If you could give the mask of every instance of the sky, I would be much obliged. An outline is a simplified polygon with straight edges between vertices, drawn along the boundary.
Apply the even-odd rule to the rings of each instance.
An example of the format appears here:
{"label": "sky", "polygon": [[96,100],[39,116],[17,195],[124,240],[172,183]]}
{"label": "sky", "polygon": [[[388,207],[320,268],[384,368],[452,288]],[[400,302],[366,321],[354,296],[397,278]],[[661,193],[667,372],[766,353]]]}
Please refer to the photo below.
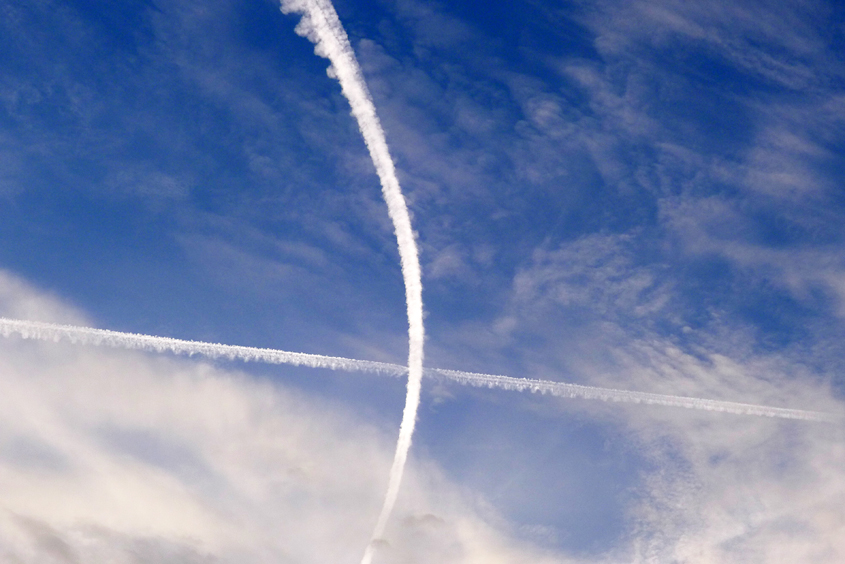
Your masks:
{"label": "sky", "polygon": [[[845,190],[845,9],[833,1],[520,1],[337,0],[334,4],[363,72],[393,157],[419,247],[425,312],[425,366],[835,413],[845,413]],[[294,32],[300,16],[282,13],[273,0],[41,0],[0,2],[0,316],[401,364],[408,360],[408,319],[396,240],[375,169],[339,85],[307,39]],[[186,564],[359,562],[380,512],[405,398],[402,378],[34,341],[0,338],[0,560],[17,564]],[[375,563],[841,563],[845,557],[845,431],[841,425],[546,396],[424,379],[416,432],[396,508],[375,553]]]}

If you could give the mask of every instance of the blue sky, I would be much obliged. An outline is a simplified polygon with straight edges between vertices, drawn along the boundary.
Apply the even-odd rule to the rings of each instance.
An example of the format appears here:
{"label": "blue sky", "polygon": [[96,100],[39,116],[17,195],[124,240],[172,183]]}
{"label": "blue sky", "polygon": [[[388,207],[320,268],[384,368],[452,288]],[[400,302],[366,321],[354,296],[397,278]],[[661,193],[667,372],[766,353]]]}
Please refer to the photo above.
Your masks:
{"label": "blue sky", "polygon": [[[842,412],[845,311],[845,197],[840,183],[845,171],[845,12],[834,2],[535,1],[442,3],[413,0],[335,2],[372,94],[413,217],[423,274],[427,366],[806,409]],[[395,238],[372,163],[344,97],[310,42],[293,32],[298,19],[269,0],[0,2],[0,315],[191,339],[401,363],[407,358],[407,319]],[[404,382],[375,376],[164,357],[3,339],[0,482],[0,555],[23,562],[201,562],[358,561],[378,513],[404,399]],[[841,562],[845,554],[845,438],[837,427],[654,407],[559,399],[425,381],[408,478],[377,562]]]}

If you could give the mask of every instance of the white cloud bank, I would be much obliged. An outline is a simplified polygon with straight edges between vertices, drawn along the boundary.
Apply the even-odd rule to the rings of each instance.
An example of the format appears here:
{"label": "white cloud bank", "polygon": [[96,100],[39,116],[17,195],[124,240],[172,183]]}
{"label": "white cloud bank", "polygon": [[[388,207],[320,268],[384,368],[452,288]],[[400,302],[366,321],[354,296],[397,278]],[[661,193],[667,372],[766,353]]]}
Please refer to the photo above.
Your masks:
{"label": "white cloud bank", "polygon": [[[18,564],[148,564],[356,562],[367,542],[391,459],[390,432],[382,434],[339,406],[289,391],[277,384],[196,361],[157,357],[135,352],[9,338],[0,340],[0,561]],[[417,458],[412,464],[392,522],[375,558],[381,563],[663,562],[838,563],[845,559],[845,439],[841,426],[666,409],[580,404],[616,425],[644,461],[640,491],[628,509],[629,535],[592,558],[555,553],[514,540],[499,517],[442,476],[433,464]],[[0,312],[50,321],[85,323],[84,316],[0,273]],[[748,371],[736,369],[724,383],[747,387]],[[822,389],[803,393],[833,402]],[[548,504],[566,504],[568,499],[549,499]]]}
{"label": "white cloud bank", "polygon": [[[117,564],[208,563],[354,562],[367,544],[390,464],[392,451],[389,439],[336,406],[294,393],[278,385],[201,363],[65,344],[3,339],[0,343],[0,561],[18,564],[113,563]],[[397,517],[377,555],[379,562],[543,562],[545,557],[498,534],[434,468],[419,464],[412,467],[397,509]],[[5,274],[0,277],[0,307],[4,312],[57,321],[82,321],[82,316]]]}

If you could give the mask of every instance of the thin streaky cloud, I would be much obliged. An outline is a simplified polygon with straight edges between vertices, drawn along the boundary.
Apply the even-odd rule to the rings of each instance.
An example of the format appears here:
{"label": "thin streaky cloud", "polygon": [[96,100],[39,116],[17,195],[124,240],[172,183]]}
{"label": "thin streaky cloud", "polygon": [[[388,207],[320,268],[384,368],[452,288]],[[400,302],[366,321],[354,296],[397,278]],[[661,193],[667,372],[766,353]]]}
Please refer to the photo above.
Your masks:
{"label": "thin streaky cloud", "polygon": [[[22,338],[58,342],[64,340],[76,344],[131,349],[160,353],[167,352],[190,355],[201,355],[208,358],[279,364],[348,371],[367,372],[398,377],[407,375],[407,367],[396,364],[262,348],[228,345],[41,322],[0,318],[0,335],[7,337],[19,334]],[[832,423],[841,422],[843,417],[830,413],[717,400],[588,386],[562,382],[433,368],[428,368],[423,372],[428,377],[444,379],[465,385],[520,392],[527,391],[560,397],[644,404],[754,416]]]}

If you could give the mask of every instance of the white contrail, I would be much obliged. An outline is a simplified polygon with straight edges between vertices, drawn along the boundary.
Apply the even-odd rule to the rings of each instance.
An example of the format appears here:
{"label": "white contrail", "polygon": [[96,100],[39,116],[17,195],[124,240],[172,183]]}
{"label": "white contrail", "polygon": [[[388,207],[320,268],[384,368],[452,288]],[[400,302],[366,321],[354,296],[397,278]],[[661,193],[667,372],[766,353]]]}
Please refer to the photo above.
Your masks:
{"label": "white contrail", "polygon": [[562,397],[590,399],[615,402],[638,403],[699,410],[723,412],[744,415],[835,423],[843,418],[829,413],[796,409],[783,408],[718,400],[613,389],[537,379],[520,378],[443,369],[426,369],[426,375],[437,376],[468,385],[515,391],[528,391]]}
{"label": "white contrail", "polygon": [[[421,274],[416,244],[405,200],[400,188],[384,134],[364,78],[346,34],[330,0],[281,0],[281,10],[286,13],[297,12],[303,16],[295,31],[315,43],[315,53],[330,60],[329,74],[339,80],[343,93],[348,100],[381,182],[383,196],[386,201],[397,239],[406,293],[407,312],[409,327],[409,348],[407,394],[394,458],[384,503],[373,534],[372,540],[382,537],[397,497],[414,430],[421,386],[424,338]],[[372,541],[366,550],[361,564],[368,564],[372,558]]]}
{"label": "white contrail", "polygon": [[[24,338],[58,342],[63,339],[77,344],[133,349],[154,352],[171,352],[179,354],[200,355],[210,358],[294,365],[337,370],[370,372],[398,377],[407,374],[407,367],[395,364],[250,347],[217,344],[49,323],[0,318],[0,336],[20,335]],[[824,422],[840,422],[843,418],[829,413],[756,405],[735,402],[611,389],[553,381],[512,377],[442,369],[425,369],[425,376],[450,380],[460,384],[514,391],[528,391],[561,397],[590,399],[617,402],[640,403],[699,410],[714,411],[745,415]]]}
{"label": "white contrail", "polygon": [[338,370],[370,372],[401,376],[407,373],[407,368],[400,365],[312,354],[290,352],[271,349],[211,343],[75,326],[23,320],[0,318],[0,335],[7,337],[16,334],[24,338],[58,342],[64,340],[77,344],[141,350],[156,353],[168,352],[190,355],[200,355],[210,358],[300,366]]}

